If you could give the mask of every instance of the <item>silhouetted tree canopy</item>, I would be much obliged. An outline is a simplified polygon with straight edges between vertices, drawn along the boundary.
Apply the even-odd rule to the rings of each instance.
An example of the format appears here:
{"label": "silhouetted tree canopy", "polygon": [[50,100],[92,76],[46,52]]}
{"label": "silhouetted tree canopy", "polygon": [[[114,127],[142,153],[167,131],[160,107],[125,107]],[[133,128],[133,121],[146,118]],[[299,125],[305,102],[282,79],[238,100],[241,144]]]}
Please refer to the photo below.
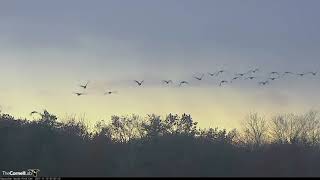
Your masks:
{"label": "silhouetted tree canopy", "polygon": [[39,114],[39,118],[32,121],[25,119],[17,119],[8,114],[0,114],[0,170],[24,170],[32,168],[40,168],[40,176],[82,176],[105,177],[144,176],[155,177],[159,176],[172,177],[178,176],[183,177],[198,176],[202,177],[262,176],[320,176],[320,153],[319,149],[320,123],[317,111],[311,111],[301,115],[289,114],[275,116],[268,120],[255,113],[249,114],[244,120],[240,131],[235,129],[229,131],[225,129],[213,128],[203,129],[198,127],[196,123],[189,114],[169,114],[164,117],[153,114],[142,117],[137,115],[125,116],[112,116],[109,122],[102,120],[96,123],[94,131],[90,131],[87,125],[73,117],[63,121],[45,110]]}

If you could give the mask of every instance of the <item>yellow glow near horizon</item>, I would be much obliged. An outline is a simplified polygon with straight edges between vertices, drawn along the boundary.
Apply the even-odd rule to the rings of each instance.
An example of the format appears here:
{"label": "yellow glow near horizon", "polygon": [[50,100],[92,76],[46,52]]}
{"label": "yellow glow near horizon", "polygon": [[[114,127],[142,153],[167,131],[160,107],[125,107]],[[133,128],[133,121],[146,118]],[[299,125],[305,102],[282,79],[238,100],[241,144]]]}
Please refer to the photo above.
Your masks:
{"label": "yellow glow near horizon", "polygon": [[251,112],[257,112],[264,116],[269,117],[277,113],[290,112],[301,112],[306,111],[312,108],[317,108],[320,106],[306,106],[304,102],[298,99],[296,100],[288,94],[275,91],[271,92],[273,96],[267,97],[271,90],[235,90],[231,87],[225,87],[221,88],[215,87],[199,87],[168,88],[164,87],[135,87],[123,88],[118,89],[118,94],[104,96],[102,92],[94,91],[86,96],[77,97],[67,90],[56,91],[53,89],[46,93],[38,94],[30,90],[23,93],[18,89],[10,91],[5,95],[0,96],[3,104],[12,107],[3,110],[17,117],[25,117],[28,119],[33,119],[28,115],[31,111],[36,110],[40,111],[46,109],[60,118],[64,118],[68,115],[76,115],[79,117],[85,117],[85,120],[91,125],[100,120],[110,120],[112,115],[127,115],[136,114],[144,117],[148,114],[152,113],[163,116],[169,113],[176,113],[180,115],[183,113],[191,114],[194,120],[198,122],[200,127],[205,128],[212,127],[227,128],[225,129],[239,128],[240,121],[244,119],[247,114]]}

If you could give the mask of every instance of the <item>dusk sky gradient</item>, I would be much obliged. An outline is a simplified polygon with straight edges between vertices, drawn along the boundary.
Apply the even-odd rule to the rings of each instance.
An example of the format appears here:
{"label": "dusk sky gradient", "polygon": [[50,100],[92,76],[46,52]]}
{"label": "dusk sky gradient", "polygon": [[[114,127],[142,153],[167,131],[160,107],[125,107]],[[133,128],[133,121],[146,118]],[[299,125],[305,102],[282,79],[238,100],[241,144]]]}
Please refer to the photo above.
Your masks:
{"label": "dusk sky gradient", "polygon": [[[320,21],[320,1],[316,0],[158,0],[30,0],[26,1],[12,0],[2,0],[0,4],[0,56],[1,74],[0,99],[2,111],[20,117],[32,118],[28,114],[34,110],[46,109],[60,117],[72,114],[83,115],[91,122],[103,119],[109,120],[112,115],[138,114],[144,116],[149,113],[163,115],[169,113],[189,113],[202,126],[233,128],[250,112],[259,112],[268,117],[276,113],[289,112],[302,112],[312,109],[320,110],[320,75],[301,78],[288,78],[277,81],[265,87],[260,87],[253,81],[240,81],[224,87],[218,87],[218,79],[205,76],[204,82],[198,82],[191,76],[223,69],[227,70],[229,80],[235,72],[245,72],[253,68],[260,68],[259,78],[271,71],[286,71],[303,72],[320,70]],[[171,79],[176,82],[182,80],[190,81],[190,86],[180,88],[174,87],[164,87],[161,83],[161,79]],[[80,90],[79,84],[91,80],[87,91],[89,96],[77,97],[71,93]],[[133,79],[145,79],[145,87],[137,87]],[[105,90],[116,90],[120,93],[111,96],[102,96]]]}

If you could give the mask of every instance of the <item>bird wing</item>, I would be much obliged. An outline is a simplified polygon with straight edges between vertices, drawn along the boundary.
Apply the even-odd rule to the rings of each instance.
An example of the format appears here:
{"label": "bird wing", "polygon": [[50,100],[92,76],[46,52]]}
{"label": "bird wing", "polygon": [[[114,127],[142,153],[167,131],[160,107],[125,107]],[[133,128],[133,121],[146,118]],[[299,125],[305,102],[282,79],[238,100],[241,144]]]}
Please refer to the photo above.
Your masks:
{"label": "bird wing", "polygon": [[222,84],[228,82],[224,80],[220,82],[220,87],[221,85]]}
{"label": "bird wing", "polygon": [[183,81],[179,83],[181,84],[179,85],[184,84],[190,84],[186,81]]}
{"label": "bird wing", "polygon": [[32,115],[39,112],[37,112],[37,111],[33,111],[29,114]]}
{"label": "bird wing", "polygon": [[140,82],[136,80],[133,80],[138,84],[140,84]]}
{"label": "bird wing", "polygon": [[248,74],[254,70],[248,70],[250,71],[246,72],[246,74]]}
{"label": "bird wing", "polygon": [[220,87],[224,82],[226,81],[221,81],[220,83]]}

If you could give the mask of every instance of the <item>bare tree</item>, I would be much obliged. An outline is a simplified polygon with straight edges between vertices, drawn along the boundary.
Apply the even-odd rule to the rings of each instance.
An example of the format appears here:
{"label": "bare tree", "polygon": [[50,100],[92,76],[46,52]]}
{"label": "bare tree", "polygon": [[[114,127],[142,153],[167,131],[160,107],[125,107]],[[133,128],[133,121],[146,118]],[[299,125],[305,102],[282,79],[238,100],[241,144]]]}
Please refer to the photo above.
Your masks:
{"label": "bare tree", "polygon": [[320,139],[320,121],[318,117],[318,111],[310,111],[302,115],[296,115],[292,114],[280,115],[274,117],[271,122],[271,130],[270,134],[272,139],[275,143],[302,144],[309,145],[314,145],[318,143]]}
{"label": "bare tree", "polygon": [[268,129],[266,120],[262,117],[258,116],[258,114],[256,113],[250,113],[247,117],[242,123],[243,130],[242,139],[245,144],[253,147],[254,148],[259,147],[265,143],[268,139]]}
{"label": "bare tree", "polygon": [[306,122],[305,131],[306,129],[306,134],[308,141],[308,143],[312,145],[313,146],[317,144],[319,144],[320,140],[320,120],[318,114],[319,114],[318,111],[310,111],[304,115],[304,118]]}

